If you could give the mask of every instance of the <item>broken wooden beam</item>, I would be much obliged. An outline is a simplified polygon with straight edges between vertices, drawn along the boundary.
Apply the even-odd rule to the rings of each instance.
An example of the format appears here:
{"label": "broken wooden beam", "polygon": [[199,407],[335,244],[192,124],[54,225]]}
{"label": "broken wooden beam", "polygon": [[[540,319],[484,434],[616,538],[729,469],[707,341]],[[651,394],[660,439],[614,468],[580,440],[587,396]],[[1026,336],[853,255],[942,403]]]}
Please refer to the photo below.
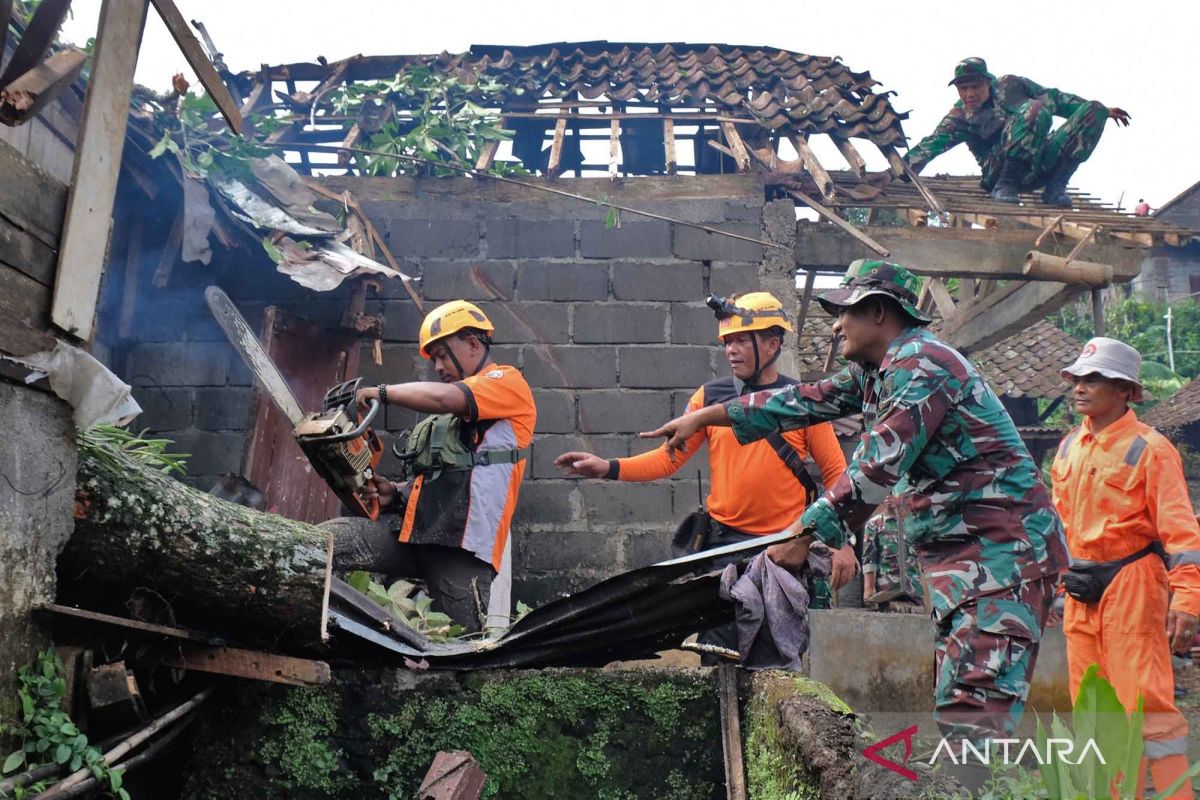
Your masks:
{"label": "broken wooden beam", "polygon": [[907,176],[931,211],[941,219],[946,220],[948,216],[941,203],[923,183],[918,176],[899,155],[893,147],[888,146],[881,149],[890,166],[895,177],[899,178]]}
{"label": "broken wooden beam", "polygon": [[216,647],[205,647],[189,645],[146,655],[148,659],[170,666],[190,670],[294,686],[310,687],[328,684],[331,680],[331,671],[327,662],[281,655],[226,646]]}
{"label": "broken wooden beam", "polygon": [[811,176],[822,195],[828,202],[834,200],[836,193],[836,187],[828,172],[819,161],[809,145],[806,137],[799,133],[789,135],[789,139],[797,151],[806,172]]}
{"label": "broken wooden beam", "polygon": [[1074,284],[1082,284],[1091,287],[1104,287],[1112,284],[1114,271],[1111,265],[1085,261],[1072,261],[1068,258],[1051,255],[1037,251],[1029,251],[1023,261],[1022,276],[1029,280],[1046,280]]}
{"label": "broken wooden beam", "polygon": [[665,160],[665,173],[668,175],[674,175],[677,171],[677,161],[676,148],[675,127],[674,120],[668,118],[663,120]]}
{"label": "broken wooden beam", "polygon": [[738,669],[735,664],[723,663],[717,666],[719,702],[726,783],[726,800],[744,800],[748,798],[743,754],[739,708]]}
{"label": "broken wooden beam", "polygon": [[[19,77],[34,69],[44,58],[49,51],[69,10],[71,0],[44,0],[35,6],[35,10],[2,74],[0,74],[0,88],[4,88]],[[5,35],[11,14],[12,0],[2,0],[2,4],[11,6],[4,15]]]}
{"label": "broken wooden beam", "polygon": [[829,209],[822,205],[799,190],[791,189],[789,193],[814,210],[821,216],[852,236],[860,242],[882,257],[887,258],[890,254],[888,249],[884,247]]}
{"label": "broken wooden beam", "polygon": [[[484,143],[480,150],[475,166],[475,170],[486,172],[492,168],[501,140],[499,139],[490,139]],[[503,119],[499,119],[495,126],[499,129],[503,129],[505,124]],[[354,143],[345,143],[344,146],[349,147]]]}
{"label": "broken wooden beam", "polygon": [[556,178],[560,173],[560,166],[566,132],[567,118],[567,112],[565,108],[560,114],[555,124],[546,173],[548,178]]}
{"label": "broken wooden beam", "polygon": [[940,315],[945,319],[952,317],[956,312],[956,306],[949,289],[940,277],[929,276],[926,284]]}
{"label": "broken wooden beam", "polygon": [[738,173],[745,173],[750,171],[751,158],[747,146],[733,123],[727,122],[722,122],[718,124],[736,163]]}
{"label": "broken wooden beam", "polygon": [[186,21],[172,0],[150,0],[189,64],[196,73],[201,83],[214,102],[233,133],[240,134],[244,126],[244,121],[239,106],[203,49],[200,43],[188,27]]}
{"label": "broken wooden beam", "polygon": [[1078,294],[1083,288],[1059,282],[1031,281],[1022,283],[1011,283],[969,306],[960,305],[954,316],[944,322],[940,336],[951,345],[964,352],[979,350],[1004,339],[1055,312]]}
{"label": "broken wooden beam", "polygon": [[866,173],[866,166],[865,161],[854,146],[851,140],[842,138],[837,136],[832,136],[834,143],[845,159],[856,176],[860,178],[864,177]]}
{"label": "broken wooden beam", "polygon": [[50,614],[91,623],[119,627],[135,633],[153,636],[162,636],[214,646],[224,645],[224,638],[217,635],[175,626],[169,626],[56,604],[45,604],[34,609],[41,613]]}
{"label": "broken wooden beam", "polygon": [[36,115],[41,109],[74,81],[80,73],[88,57],[87,52],[72,48],[55,54],[48,59],[17,78],[0,90],[0,123],[11,126],[19,125]]}

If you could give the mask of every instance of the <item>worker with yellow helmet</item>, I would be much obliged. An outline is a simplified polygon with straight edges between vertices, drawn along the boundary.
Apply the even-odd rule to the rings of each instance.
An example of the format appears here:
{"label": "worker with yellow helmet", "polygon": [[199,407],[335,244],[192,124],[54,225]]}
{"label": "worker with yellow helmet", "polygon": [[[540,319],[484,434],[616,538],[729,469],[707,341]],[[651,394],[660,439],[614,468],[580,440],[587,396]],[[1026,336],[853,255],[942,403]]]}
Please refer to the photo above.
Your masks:
{"label": "worker with yellow helmet", "polygon": [[424,318],[419,335],[420,354],[431,361],[440,382],[418,381],[360,389],[358,398],[360,405],[377,398],[384,406],[399,406],[435,416],[422,421],[409,438],[407,456],[416,474],[410,482],[401,485],[376,475],[375,489],[384,508],[406,501],[399,537],[410,571],[425,579],[435,607],[471,631],[506,627],[511,609],[511,549],[509,531],[536,423],[536,408],[530,388],[518,368],[494,362],[489,355],[495,326],[477,305],[458,299],[435,308]]}
{"label": "worker with yellow helmet", "polygon": [[[824,485],[833,485],[847,465],[830,423],[823,423],[743,446],[738,443],[727,428],[701,429],[688,443],[685,451],[673,459],[664,446],[633,457],[607,460],[586,452],[566,452],[554,462],[572,476],[648,482],[674,474],[707,440],[712,489],[706,497],[707,510],[690,517],[681,525],[675,541],[683,550],[683,541],[699,539],[707,549],[782,531],[796,521],[818,494],[803,461],[810,456],[818,464]],[[775,365],[781,353],[785,334],[794,330],[780,301],[768,292],[753,292],[727,299],[715,295],[707,299],[718,320],[718,333],[732,375],[703,384],[689,399],[688,412],[716,403],[723,403],[746,393],[789,385],[798,381],[779,373]],[[834,554],[833,587],[839,588],[856,574],[858,564],[850,545]],[[736,649],[736,631],[731,624],[705,633],[701,640],[705,643]],[[814,607],[828,606],[829,587],[814,583]],[[791,487],[795,490],[779,491],[779,487]]]}

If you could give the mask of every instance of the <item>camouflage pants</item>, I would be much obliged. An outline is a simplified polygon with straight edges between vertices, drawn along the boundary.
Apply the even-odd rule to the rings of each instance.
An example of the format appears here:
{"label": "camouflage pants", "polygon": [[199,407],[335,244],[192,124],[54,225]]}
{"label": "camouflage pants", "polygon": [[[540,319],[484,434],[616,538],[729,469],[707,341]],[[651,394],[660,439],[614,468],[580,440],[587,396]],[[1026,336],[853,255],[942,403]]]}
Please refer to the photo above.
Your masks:
{"label": "camouflage pants", "polygon": [[1060,163],[1067,162],[1077,165],[1086,160],[1094,150],[1103,133],[1108,111],[1100,102],[1090,102],[1081,107],[1052,132],[1053,116],[1042,101],[1034,99],[1023,102],[1017,108],[1018,112],[1009,116],[1004,128],[999,145],[983,164],[981,186],[989,191],[994,185],[1006,158],[1016,158],[1030,164],[1030,170],[1021,181],[1021,189],[1027,191],[1042,187],[1050,175]]}
{"label": "camouflage pants", "polygon": [[1056,577],[1047,577],[969,600],[940,621],[935,652],[934,716],[943,736],[954,740],[967,739],[975,743],[998,737],[1011,737],[1023,712],[1036,660],[1040,639],[1053,600]]}

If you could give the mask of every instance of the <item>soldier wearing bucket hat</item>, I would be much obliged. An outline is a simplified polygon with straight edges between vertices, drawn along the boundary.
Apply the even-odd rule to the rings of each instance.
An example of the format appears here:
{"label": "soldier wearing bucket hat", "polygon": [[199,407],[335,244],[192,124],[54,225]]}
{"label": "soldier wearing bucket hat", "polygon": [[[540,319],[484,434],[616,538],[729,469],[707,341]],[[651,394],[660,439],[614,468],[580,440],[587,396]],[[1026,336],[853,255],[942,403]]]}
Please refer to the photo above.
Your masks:
{"label": "soldier wearing bucket hat", "polygon": [[[852,263],[840,286],[819,296],[822,308],[838,317],[833,329],[845,337],[841,352],[851,363],[827,379],[753,394],[688,414],[642,436],[667,436],[669,447],[680,447],[700,427],[728,425],[743,444],[783,431],[861,413],[867,428],[843,477],[801,515],[798,538],[768,550],[769,557],[788,567],[802,563],[814,539],[838,548],[905,477],[910,506],[906,531],[919,555],[940,637],[936,647],[935,716],[945,736],[981,743],[994,736],[1011,736],[1021,714],[1058,573],[1068,565],[1062,527],[1040,473],[999,399],[967,359],[928,330],[929,316],[917,308],[917,278],[903,267],[878,260]],[[971,782],[987,778],[983,771],[962,777]]]}
{"label": "soldier wearing bucket hat", "polygon": [[[1065,526],[1072,564],[1063,582],[1066,593],[1064,620],[1071,694],[1076,696],[1083,674],[1092,663],[1098,664],[1127,710],[1134,707],[1140,695],[1144,704],[1144,751],[1156,790],[1172,785],[1187,769],[1188,722],[1175,706],[1171,651],[1189,651],[1200,613],[1200,535],[1178,452],[1164,436],[1137,419],[1129,404],[1140,400],[1143,392],[1139,377],[1142,356],[1133,347],[1114,339],[1098,337],[1088,341],[1075,361],[1061,371],[1073,383],[1072,401],[1084,420],[1061,442],[1051,469],[1054,500]],[[1170,797],[1193,797],[1190,782]]]}
{"label": "soldier wearing bucket hat", "polygon": [[[981,186],[1000,202],[1019,203],[1019,192],[1043,188],[1043,203],[1057,207],[1072,207],[1066,186],[1075,169],[1090,156],[1104,131],[1106,119],[1114,119],[1118,125],[1129,125],[1129,114],[1119,108],[1113,108],[1052,88],[1044,87],[1027,78],[1015,75],[993,76],[983,58],[971,57],[959,62],[948,85],[955,86],[960,98],[932,133],[910,149],[904,158],[912,171],[919,173],[933,158],[965,142],[982,170]],[[1057,129],[1050,131],[1056,116],[1065,120]]]}

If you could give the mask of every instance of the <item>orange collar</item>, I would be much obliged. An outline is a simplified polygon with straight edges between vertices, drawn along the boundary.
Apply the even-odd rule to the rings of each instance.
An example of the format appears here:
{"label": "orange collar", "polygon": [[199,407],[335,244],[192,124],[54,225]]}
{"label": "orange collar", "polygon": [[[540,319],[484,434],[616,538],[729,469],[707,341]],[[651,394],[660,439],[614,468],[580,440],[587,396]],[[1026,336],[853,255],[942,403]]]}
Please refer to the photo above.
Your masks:
{"label": "orange collar", "polygon": [[1108,442],[1118,439],[1124,431],[1134,426],[1138,421],[1135,413],[1131,407],[1118,419],[1098,432],[1091,431],[1091,418],[1085,415],[1083,418],[1082,427],[1084,435],[1093,437],[1103,446]]}

